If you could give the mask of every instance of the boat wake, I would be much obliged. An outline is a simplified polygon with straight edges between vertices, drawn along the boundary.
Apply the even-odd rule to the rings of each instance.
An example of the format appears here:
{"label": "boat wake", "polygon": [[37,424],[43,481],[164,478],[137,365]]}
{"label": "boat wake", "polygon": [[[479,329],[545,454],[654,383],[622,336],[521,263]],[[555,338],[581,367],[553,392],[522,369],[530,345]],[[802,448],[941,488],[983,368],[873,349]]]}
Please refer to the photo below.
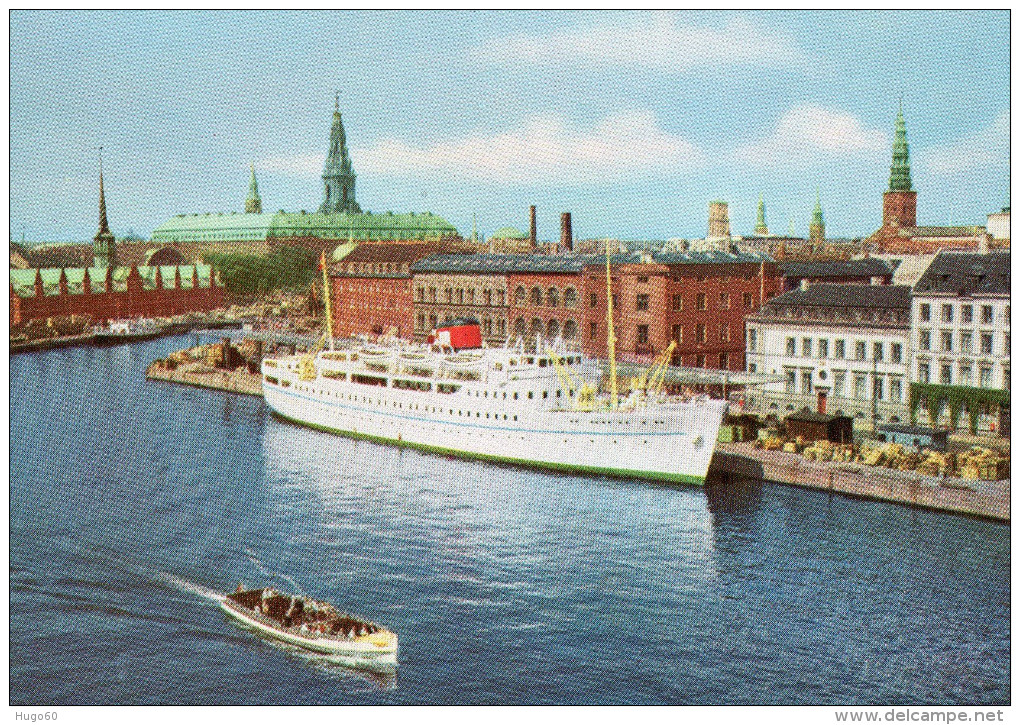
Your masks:
{"label": "boat wake", "polygon": [[223,601],[225,596],[219,592],[199,584],[165,572],[156,572],[156,578],[165,583],[184,592],[191,593],[214,602],[219,603]]}

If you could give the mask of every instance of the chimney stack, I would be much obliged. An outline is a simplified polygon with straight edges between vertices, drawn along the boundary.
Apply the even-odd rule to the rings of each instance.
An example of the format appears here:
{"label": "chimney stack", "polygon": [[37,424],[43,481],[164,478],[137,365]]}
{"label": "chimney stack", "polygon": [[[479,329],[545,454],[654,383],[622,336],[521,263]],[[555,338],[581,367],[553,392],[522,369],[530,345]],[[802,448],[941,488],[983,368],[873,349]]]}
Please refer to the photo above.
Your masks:
{"label": "chimney stack", "polygon": [[530,246],[533,251],[537,246],[537,235],[536,212],[536,207],[532,204],[529,208],[529,222],[530,224],[529,239]]}
{"label": "chimney stack", "polygon": [[561,215],[561,234],[560,245],[562,250],[568,252],[573,251],[573,242],[571,212],[563,212]]}

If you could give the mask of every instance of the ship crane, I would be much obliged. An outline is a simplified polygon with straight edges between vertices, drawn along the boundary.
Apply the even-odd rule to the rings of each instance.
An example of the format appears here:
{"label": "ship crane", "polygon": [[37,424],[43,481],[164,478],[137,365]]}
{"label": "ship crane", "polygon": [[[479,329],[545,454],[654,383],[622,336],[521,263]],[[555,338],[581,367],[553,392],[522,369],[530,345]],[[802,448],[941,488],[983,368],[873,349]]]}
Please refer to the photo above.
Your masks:
{"label": "ship crane", "polygon": [[636,377],[634,381],[636,390],[642,393],[645,400],[657,398],[661,395],[666,370],[671,359],[672,354],[678,344],[673,340],[654,360],[652,364],[644,374]]}
{"label": "ship crane", "polygon": [[300,359],[298,365],[299,379],[307,381],[315,380],[317,374],[315,364],[316,355],[323,350],[328,340],[330,349],[333,349],[334,342],[332,326],[331,309],[331,299],[327,265],[325,250],[323,250],[320,257],[320,269],[323,273],[324,293],[324,305],[326,317],[326,329],[319,341],[304,355]]}

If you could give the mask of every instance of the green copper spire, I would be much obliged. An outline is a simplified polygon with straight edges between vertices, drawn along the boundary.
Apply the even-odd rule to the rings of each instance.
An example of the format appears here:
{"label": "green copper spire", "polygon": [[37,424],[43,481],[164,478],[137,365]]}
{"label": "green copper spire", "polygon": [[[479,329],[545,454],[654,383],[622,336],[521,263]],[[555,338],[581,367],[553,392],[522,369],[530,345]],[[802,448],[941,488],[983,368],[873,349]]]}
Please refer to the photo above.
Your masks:
{"label": "green copper spire", "polygon": [[324,197],[319,213],[361,213],[361,209],[355,200],[355,183],[356,177],[348,154],[345,133],[339,108],[339,93],[337,93],[331,128],[329,149],[322,177],[324,184]]}
{"label": "green copper spire", "polygon": [[754,231],[755,235],[768,235],[769,231],[765,219],[765,206],[762,193],[760,194],[757,209],[757,216],[756,225]]}
{"label": "green copper spire", "polygon": [[254,165],[252,161],[251,166],[251,171],[248,194],[245,203],[245,213],[249,213],[258,214],[262,213],[262,203],[259,193],[258,186],[254,170]]}
{"label": "green copper spire", "polygon": [[906,127],[901,104],[895,120],[895,127],[891,168],[890,173],[889,191],[912,191],[912,184],[910,174],[909,151],[906,133]]}
{"label": "green copper spire", "polygon": [[822,209],[820,202],[820,191],[816,186],[816,203],[813,210],[809,227],[809,240],[824,240],[825,236],[825,226]]}
{"label": "green copper spire", "polygon": [[109,228],[105,198],[101,151],[103,147],[100,147],[99,172],[99,228],[93,240],[94,266],[115,266],[115,239]]}

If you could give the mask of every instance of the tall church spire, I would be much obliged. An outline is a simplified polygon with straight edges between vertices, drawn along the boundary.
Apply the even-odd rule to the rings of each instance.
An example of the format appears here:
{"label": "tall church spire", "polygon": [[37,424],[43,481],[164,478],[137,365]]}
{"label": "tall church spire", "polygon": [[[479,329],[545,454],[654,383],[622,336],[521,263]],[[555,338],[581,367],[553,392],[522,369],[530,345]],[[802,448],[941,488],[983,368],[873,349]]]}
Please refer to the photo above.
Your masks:
{"label": "tall church spire", "polygon": [[820,191],[816,186],[816,203],[813,210],[809,227],[809,240],[814,241],[823,241],[825,238],[825,226],[822,209],[820,202]]}
{"label": "tall church spire", "polygon": [[892,156],[892,163],[890,171],[889,191],[912,191],[912,185],[910,173],[909,150],[906,133],[906,129],[901,100],[895,121],[894,138]]}
{"label": "tall church spire", "polygon": [[258,214],[262,213],[262,204],[254,169],[253,161],[250,166],[251,170],[248,194],[245,201],[245,213],[254,214]]}
{"label": "tall church spire", "polygon": [[94,262],[95,266],[115,266],[115,236],[110,232],[107,218],[101,152],[103,147],[100,147],[99,172],[99,228],[93,240]]}
{"label": "tall church spire", "polygon": [[755,235],[764,236],[770,234],[765,219],[765,206],[762,194],[760,194],[757,209],[757,216],[756,225],[754,231]]}
{"label": "tall church spire", "polygon": [[324,199],[319,209],[319,213],[362,213],[355,199],[355,183],[356,177],[348,154],[345,133],[339,108],[339,94],[337,92],[330,136],[329,149],[322,177],[324,185]]}

